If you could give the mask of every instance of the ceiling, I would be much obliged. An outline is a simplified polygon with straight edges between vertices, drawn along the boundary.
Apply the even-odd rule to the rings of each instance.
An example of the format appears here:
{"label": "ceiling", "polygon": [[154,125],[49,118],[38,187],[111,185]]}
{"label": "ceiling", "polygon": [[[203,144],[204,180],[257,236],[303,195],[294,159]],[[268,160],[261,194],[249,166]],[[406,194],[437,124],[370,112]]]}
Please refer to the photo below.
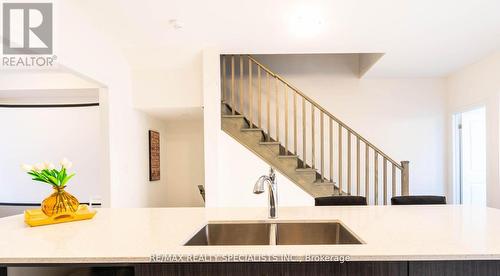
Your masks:
{"label": "ceiling", "polygon": [[165,121],[194,121],[203,119],[203,109],[199,107],[181,107],[177,108],[137,108],[137,109],[146,113],[152,116]]}
{"label": "ceiling", "polygon": [[[151,48],[173,51],[177,49],[201,49],[208,46],[220,48],[223,52],[264,54],[279,53],[386,53],[370,71],[367,76],[390,77],[435,77],[444,76],[474,62],[500,48],[500,0],[381,0],[275,1],[255,0],[251,1],[217,0],[206,1],[194,0],[140,0],[93,1],[78,1],[79,8],[87,14],[95,26],[104,31],[125,49],[135,49],[136,53],[146,52]],[[177,29],[172,25],[171,19],[176,19],[181,28]]]}

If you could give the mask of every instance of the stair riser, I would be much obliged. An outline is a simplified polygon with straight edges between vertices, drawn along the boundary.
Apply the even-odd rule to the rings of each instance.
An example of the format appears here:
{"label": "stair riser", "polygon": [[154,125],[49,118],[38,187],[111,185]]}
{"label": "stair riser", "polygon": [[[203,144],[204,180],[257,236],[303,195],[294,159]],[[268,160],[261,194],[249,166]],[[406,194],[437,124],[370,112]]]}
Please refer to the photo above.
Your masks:
{"label": "stair riser", "polygon": [[249,137],[252,137],[257,143],[263,140],[263,136],[261,131],[242,131],[243,134]]}
{"label": "stair riser", "polygon": [[278,158],[282,164],[283,163],[286,166],[294,169],[294,171],[297,167],[298,163],[296,158]]}
{"label": "stair riser", "polygon": [[276,155],[276,156],[279,155],[279,145],[260,145],[264,147],[265,147]]}
{"label": "stair riser", "polygon": [[303,178],[312,183],[312,182],[316,181],[316,175],[315,173],[303,172],[295,172]]}
{"label": "stair riser", "polygon": [[229,115],[231,114],[231,110],[228,108],[226,104],[221,103],[221,114],[224,115]]}
{"label": "stair riser", "polygon": [[222,128],[225,129],[229,128],[234,129],[232,128],[239,129],[240,129],[244,127],[244,119],[240,118],[222,118]]}

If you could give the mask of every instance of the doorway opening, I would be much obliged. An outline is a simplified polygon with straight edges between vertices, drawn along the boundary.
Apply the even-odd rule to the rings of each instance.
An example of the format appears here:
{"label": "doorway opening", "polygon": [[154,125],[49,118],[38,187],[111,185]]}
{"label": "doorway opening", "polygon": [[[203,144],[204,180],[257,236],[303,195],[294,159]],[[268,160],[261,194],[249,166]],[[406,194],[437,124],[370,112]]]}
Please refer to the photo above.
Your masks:
{"label": "doorway opening", "polygon": [[470,110],[454,114],[453,120],[454,138],[453,154],[454,158],[454,201],[458,204],[486,206],[486,136],[485,107],[481,106]]}

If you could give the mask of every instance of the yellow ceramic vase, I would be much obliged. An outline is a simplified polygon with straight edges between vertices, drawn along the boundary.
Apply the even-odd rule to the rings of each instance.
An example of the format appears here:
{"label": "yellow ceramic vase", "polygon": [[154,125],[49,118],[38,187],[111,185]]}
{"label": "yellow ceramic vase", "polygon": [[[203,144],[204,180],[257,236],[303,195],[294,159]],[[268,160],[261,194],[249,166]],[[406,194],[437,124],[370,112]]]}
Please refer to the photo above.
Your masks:
{"label": "yellow ceramic vase", "polygon": [[78,210],[79,202],[74,196],[68,193],[63,189],[66,187],[54,187],[54,192],[47,198],[42,202],[41,207],[43,213],[50,217],[54,215],[63,214],[74,213]]}

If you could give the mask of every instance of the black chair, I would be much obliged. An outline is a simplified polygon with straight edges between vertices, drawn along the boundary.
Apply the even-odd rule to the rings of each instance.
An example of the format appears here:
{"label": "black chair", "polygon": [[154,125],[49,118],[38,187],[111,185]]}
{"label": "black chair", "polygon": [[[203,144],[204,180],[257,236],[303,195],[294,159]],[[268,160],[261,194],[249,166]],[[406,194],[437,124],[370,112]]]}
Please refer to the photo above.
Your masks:
{"label": "black chair", "polygon": [[365,197],[359,196],[330,196],[326,197],[321,197],[315,198],[315,206],[340,206],[359,205],[367,205],[367,202]]}
{"label": "black chair", "polygon": [[433,205],[440,204],[446,204],[446,197],[442,196],[441,196],[419,195],[421,196],[396,196],[391,198],[391,204],[394,205],[424,205],[429,204]]}

